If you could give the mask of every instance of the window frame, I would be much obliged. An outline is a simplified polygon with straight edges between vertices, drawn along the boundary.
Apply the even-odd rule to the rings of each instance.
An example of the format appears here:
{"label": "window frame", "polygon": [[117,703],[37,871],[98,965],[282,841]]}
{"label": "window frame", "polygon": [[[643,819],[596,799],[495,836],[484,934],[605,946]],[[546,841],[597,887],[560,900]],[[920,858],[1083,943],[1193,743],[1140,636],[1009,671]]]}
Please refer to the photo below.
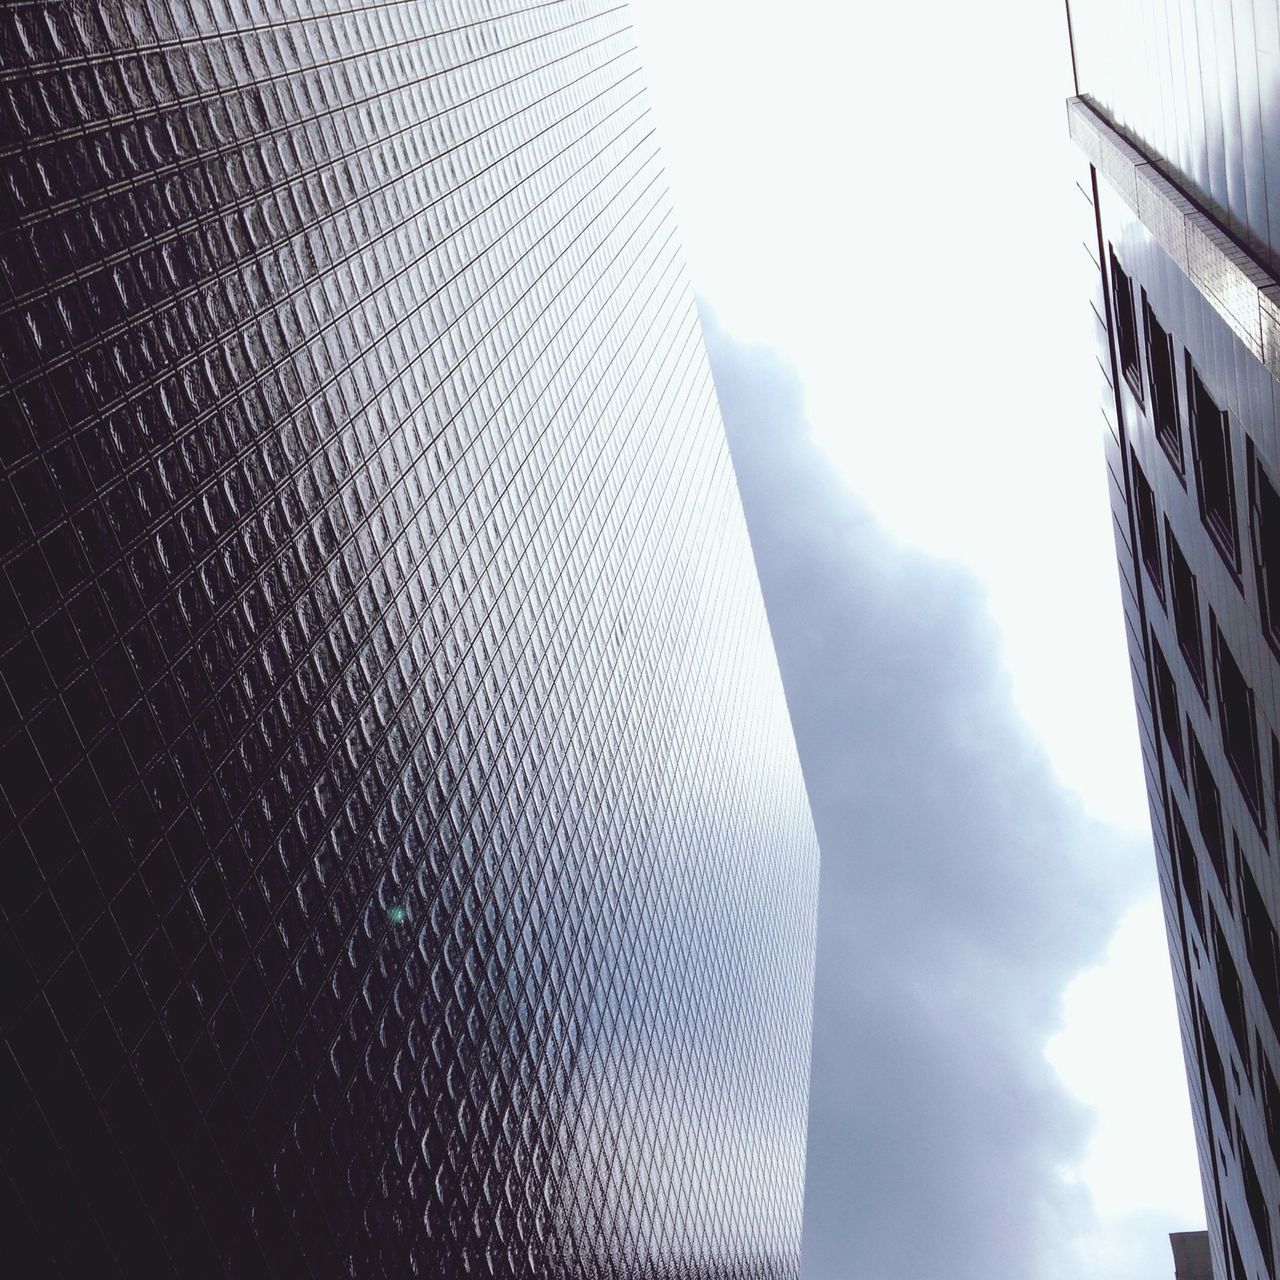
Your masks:
{"label": "window frame", "polygon": [[[1204,641],[1204,626],[1200,602],[1198,582],[1166,516],[1164,520],[1165,538],[1165,551],[1169,572],[1170,613],[1179,650],[1204,704],[1208,705],[1208,666]],[[1189,599],[1184,591],[1179,591],[1179,581],[1184,575],[1179,572],[1179,565],[1185,574],[1185,588],[1189,591]],[[1187,633],[1194,623],[1194,644],[1189,647],[1190,637]]]}
{"label": "window frame", "polygon": [[1268,1277],[1274,1277],[1274,1225],[1271,1218],[1270,1206],[1257,1172],[1256,1163],[1237,1113],[1233,1118],[1237,1141],[1237,1155],[1241,1172],[1246,1205],[1253,1230],[1263,1256]]}
{"label": "window frame", "polygon": [[1155,493],[1134,451],[1131,447],[1130,460],[1134,507],[1134,518],[1138,539],[1139,559],[1162,607],[1166,606],[1166,595],[1160,534],[1161,515],[1156,500]]}
{"label": "window frame", "polygon": [[[1269,731],[1269,735],[1271,747],[1271,784],[1273,811],[1277,824],[1277,831],[1280,832],[1280,741],[1274,731]],[[1270,848],[1266,850],[1270,855]]]}
{"label": "window frame", "polygon": [[[1117,358],[1121,373],[1138,402],[1145,407],[1141,347],[1137,306],[1133,281],[1127,272],[1121,267],[1113,246],[1110,253],[1112,303],[1115,322],[1115,338]],[[1132,365],[1126,363],[1126,348],[1131,347],[1133,360]],[[1125,319],[1128,323],[1128,341],[1126,341]]]}
{"label": "window frame", "polygon": [[[1230,1094],[1227,1085],[1226,1063],[1215,1033],[1206,1013],[1201,995],[1198,990],[1195,995],[1196,1011],[1199,1023],[1202,1065],[1210,1086],[1209,1095],[1216,1102],[1224,1125],[1229,1123]],[[1229,1141],[1233,1136],[1228,1132]]]}
{"label": "window frame", "polygon": [[1208,906],[1209,925],[1211,936],[1210,945],[1220,1004],[1238,1056],[1251,1088],[1253,1083],[1253,1070],[1249,1018],[1239,969],[1216,912],[1211,903]]}
{"label": "window frame", "polygon": [[1235,853],[1235,869],[1238,887],[1239,915],[1248,967],[1274,1034],[1280,1039],[1280,936],[1271,917],[1264,894],[1243,851],[1237,846]]}
{"label": "window frame", "polygon": [[[1246,459],[1248,476],[1249,524],[1249,537],[1262,630],[1272,650],[1280,658],[1280,491],[1261,464],[1252,438],[1246,432]],[[1276,534],[1275,556],[1265,556],[1262,543],[1264,489],[1269,490],[1274,500],[1272,526]],[[1273,563],[1277,589],[1274,601],[1268,587],[1267,565]]]}
{"label": "window frame", "polygon": [[1266,1052],[1261,1036],[1255,1030],[1255,1052],[1258,1057],[1260,1092],[1267,1137],[1274,1164],[1280,1171],[1280,1085]]}
{"label": "window frame", "polygon": [[1198,854],[1177,803],[1170,790],[1169,798],[1170,836],[1171,855],[1176,867],[1178,882],[1203,944],[1208,942],[1208,928],[1205,915],[1205,896]]}
{"label": "window frame", "polygon": [[[1191,444],[1196,477],[1197,501],[1201,520],[1213,544],[1239,587],[1241,565],[1238,509],[1231,441],[1230,413],[1220,406],[1207,389],[1187,352],[1185,363],[1187,379]],[[1216,428],[1209,421],[1206,406],[1211,410],[1220,433],[1226,490],[1227,520],[1225,524],[1220,513],[1206,504],[1205,463],[1206,459],[1205,436]]]}
{"label": "window frame", "polygon": [[[1178,397],[1177,362],[1174,335],[1165,328],[1151,305],[1145,287],[1141,292],[1147,379],[1150,395],[1150,415],[1155,435],[1184,487],[1186,483],[1185,474],[1185,453],[1181,428],[1181,415]],[[1170,383],[1167,404],[1156,376],[1157,361],[1153,357],[1153,349],[1162,346],[1166,356]],[[1167,408],[1172,421],[1163,420],[1162,407]],[[1157,331],[1163,340],[1161,344],[1155,335]]]}
{"label": "window frame", "polygon": [[[1211,612],[1210,619],[1215,696],[1223,752],[1260,834],[1265,838],[1266,824],[1261,768],[1261,751],[1258,734],[1258,719],[1255,693]],[[1243,692],[1249,725],[1252,751],[1252,768],[1246,776],[1243,764],[1236,759],[1231,725],[1235,718],[1230,712],[1223,686],[1224,655],[1237,675]]]}
{"label": "window frame", "polygon": [[1187,757],[1186,746],[1182,734],[1182,715],[1176,680],[1152,628],[1149,639],[1151,650],[1152,674],[1157,715],[1160,723],[1160,731],[1179,776],[1185,785],[1187,777]]}
{"label": "window frame", "polygon": [[1188,717],[1186,725],[1189,765],[1189,792],[1193,805],[1197,829],[1209,857],[1209,861],[1229,910],[1234,910],[1232,895],[1232,880],[1227,841],[1228,824],[1222,808],[1221,793],[1212,768]]}

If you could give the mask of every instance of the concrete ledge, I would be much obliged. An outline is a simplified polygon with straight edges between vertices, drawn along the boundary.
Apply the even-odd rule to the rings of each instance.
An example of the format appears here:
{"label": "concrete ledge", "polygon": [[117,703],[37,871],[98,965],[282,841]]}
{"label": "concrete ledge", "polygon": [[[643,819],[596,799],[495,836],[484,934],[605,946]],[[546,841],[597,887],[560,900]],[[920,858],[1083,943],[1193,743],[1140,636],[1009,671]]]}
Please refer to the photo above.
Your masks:
{"label": "concrete ledge", "polygon": [[1147,155],[1120,134],[1088,100],[1076,96],[1067,101],[1070,137],[1248,349],[1280,382],[1280,281],[1215,223],[1211,217],[1160,171]]}

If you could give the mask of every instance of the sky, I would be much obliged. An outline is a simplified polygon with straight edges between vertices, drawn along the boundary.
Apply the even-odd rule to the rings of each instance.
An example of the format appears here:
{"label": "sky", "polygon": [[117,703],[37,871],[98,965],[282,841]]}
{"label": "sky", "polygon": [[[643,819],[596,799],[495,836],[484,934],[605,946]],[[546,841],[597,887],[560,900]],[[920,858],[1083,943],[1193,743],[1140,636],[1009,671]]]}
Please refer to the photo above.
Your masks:
{"label": "sky", "polygon": [[637,35],[694,285],[705,304],[708,342],[824,854],[803,1280],[993,1276],[1170,1276],[1167,1232],[1204,1225],[1133,714],[1107,502],[1088,289],[1064,104],[1071,83],[1063,7],[1003,0],[868,7],[802,1],[788,5],[637,0]]}

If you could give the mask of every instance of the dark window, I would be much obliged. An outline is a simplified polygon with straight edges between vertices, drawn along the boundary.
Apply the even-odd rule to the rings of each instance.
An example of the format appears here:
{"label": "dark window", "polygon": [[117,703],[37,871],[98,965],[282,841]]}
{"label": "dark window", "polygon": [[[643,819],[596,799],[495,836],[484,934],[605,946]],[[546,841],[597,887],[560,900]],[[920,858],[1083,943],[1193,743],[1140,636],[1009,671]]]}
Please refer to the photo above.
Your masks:
{"label": "dark window", "polygon": [[1264,1052],[1261,1040],[1257,1040],[1256,1044],[1263,1106],[1269,1145],[1276,1167],[1280,1171],[1280,1088],[1270,1064]]}
{"label": "dark window", "polygon": [[1244,1264],[1237,1238],[1229,1215],[1226,1215],[1225,1225],[1231,1262],[1232,1273],[1231,1280],[1250,1280]]}
{"label": "dark window", "polygon": [[1116,335],[1122,373],[1140,402],[1143,398],[1134,290],[1130,279],[1119,265],[1114,253],[1110,257],[1113,286],[1113,303],[1116,316]]}
{"label": "dark window", "polygon": [[1184,470],[1184,459],[1178,412],[1174,348],[1173,340],[1156,318],[1143,291],[1143,306],[1146,334],[1147,365],[1151,397],[1150,407],[1156,436],[1180,476]]}
{"label": "dark window", "polygon": [[1191,788],[1195,799],[1197,823],[1212,864],[1227,901],[1231,903],[1230,880],[1226,855],[1225,831],[1219,790],[1210,767],[1192,727],[1188,721],[1187,730],[1191,761]]}
{"label": "dark window", "polygon": [[1239,571],[1239,547],[1228,415],[1220,409],[1206,390],[1188,355],[1187,366],[1193,454],[1195,459],[1200,515],[1217,548],[1234,573]]}
{"label": "dark window", "polygon": [[1262,620],[1264,632],[1272,645],[1280,649],[1280,495],[1258,463],[1253,444],[1248,442],[1251,521],[1251,539]]}
{"label": "dark window", "polygon": [[1164,583],[1161,562],[1159,530],[1159,521],[1154,493],[1141,468],[1135,455],[1131,452],[1131,467],[1140,555],[1157,595],[1163,604],[1164,598]]}
{"label": "dark window", "polygon": [[1205,1070],[1222,1116],[1226,1119],[1230,1116],[1225,1069],[1215,1037],[1204,1011],[1203,1005],[1197,996],[1200,1026],[1200,1034]]}
{"label": "dark window", "polygon": [[1150,639],[1155,684],[1161,730],[1179,774],[1186,781],[1186,764],[1181,733],[1181,719],[1177,691],[1174,679],[1153,632]]}
{"label": "dark window", "polygon": [[1240,888],[1240,909],[1243,920],[1246,948],[1249,965],[1276,1033],[1280,1038],[1280,939],[1272,922],[1263,897],[1247,861],[1237,848],[1236,859]]}
{"label": "dark window", "polygon": [[1179,648],[1192,675],[1203,694],[1207,686],[1205,658],[1197,585],[1196,580],[1174,536],[1172,529],[1166,519],[1165,524],[1165,538],[1169,569],[1169,580],[1173,617]]}
{"label": "dark window", "polygon": [[1249,1048],[1250,1039],[1244,1001],[1243,986],[1238,971],[1215,912],[1210,904],[1208,911],[1213,939],[1214,964],[1221,1003],[1246,1074],[1252,1083],[1252,1069]]}
{"label": "dark window", "polygon": [[1272,787],[1273,809],[1276,815],[1278,829],[1280,829],[1280,743],[1273,732],[1271,736]]}
{"label": "dark window", "polygon": [[1170,795],[1170,809],[1172,817],[1172,841],[1183,892],[1203,938],[1207,936],[1203,897],[1197,855],[1182,817],[1174,800]]}
{"label": "dark window", "polygon": [[1257,1238],[1260,1244],[1268,1275],[1275,1275],[1272,1263],[1273,1253],[1271,1221],[1265,1198],[1247,1140],[1236,1116],[1235,1124],[1237,1139],[1237,1147],[1243,1177],[1246,1201]]}
{"label": "dark window", "polygon": [[1229,763],[1259,827],[1263,826],[1260,765],[1253,694],[1215,622],[1211,622],[1217,701],[1223,747]]}

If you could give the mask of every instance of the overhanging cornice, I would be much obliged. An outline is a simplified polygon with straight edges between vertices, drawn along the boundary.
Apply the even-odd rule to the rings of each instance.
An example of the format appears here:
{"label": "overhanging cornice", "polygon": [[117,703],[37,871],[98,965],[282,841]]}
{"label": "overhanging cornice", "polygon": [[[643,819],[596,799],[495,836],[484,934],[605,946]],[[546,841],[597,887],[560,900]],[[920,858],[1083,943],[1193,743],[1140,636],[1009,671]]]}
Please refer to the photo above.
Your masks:
{"label": "overhanging cornice", "polygon": [[1070,135],[1093,165],[1255,357],[1280,381],[1280,280],[1223,229],[1192,197],[1168,178],[1138,146],[1118,132],[1099,109],[1083,97],[1071,97],[1067,102]]}

